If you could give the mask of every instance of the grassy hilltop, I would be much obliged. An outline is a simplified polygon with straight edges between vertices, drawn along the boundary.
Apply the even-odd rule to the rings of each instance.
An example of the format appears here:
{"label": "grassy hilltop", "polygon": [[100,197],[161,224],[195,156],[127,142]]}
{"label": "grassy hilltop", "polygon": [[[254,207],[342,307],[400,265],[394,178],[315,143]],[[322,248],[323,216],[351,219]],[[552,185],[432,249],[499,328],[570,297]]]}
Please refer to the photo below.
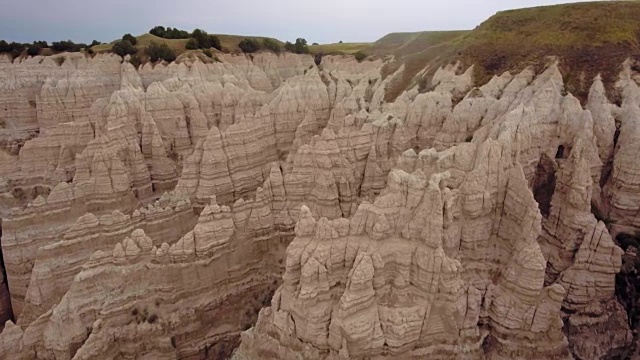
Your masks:
{"label": "grassy hilltop", "polygon": [[[471,31],[437,31],[389,34],[362,50],[369,55],[380,56],[394,55],[395,59],[387,68],[387,76],[404,64],[405,72],[402,79],[391,85],[386,96],[387,101],[393,100],[405,89],[419,82],[426,84],[439,66],[461,60],[466,66],[475,65],[475,84],[483,84],[493,76],[507,71],[518,72],[530,65],[541,71],[552,59],[558,59],[568,90],[584,101],[593,79],[598,73],[602,74],[606,85],[610,88],[619,73],[622,62],[628,58],[640,59],[640,1],[608,1],[577,3],[519,9],[499,12]],[[425,68],[425,72],[416,77]]]}
{"label": "grassy hilltop", "polygon": [[605,81],[610,84],[618,75],[621,63],[627,58],[632,57],[640,58],[640,1],[607,1],[578,3],[521,9],[499,12],[469,33],[462,43],[460,59],[466,64],[476,64],[476,80],[481,83],[487,81],[491,76],[508,70],[515,71],[521,70],[530,65],[540,68],[549,62],[549,56],[557,56],[569,90],[579,96],[584,97],[595,75],[601,71]]}
{"label": "grassy hilltop", "polygon": [[[177,56],[187,51],[185,47],[189,39],[168,39],[159,37],[149,33],[147,33],[136,37],[138,42],[136,46],[142,50],[147,47],[153,42],[159,45],[161,44],[165,44],[174,51]],[[210,34],[217,36],[220,40],[222,49],[229,52],[239,52],[241,51],[238,45],[243,39],[248,38],[257,40],[261,42],[267,37],[248,36],[217,34]],[[96,52],[104,52],[112,50],[111,49],[114,42],[107,44],[103,44],[92,47],[92,50]],[[282,45],[284,44],[280,41],[275,39],[271,39]]]}
{"label": "grassy hilltop", "polygon": [[[614,82],[624,60],[629,57],[640,60],[640,1],[608,1],[577,3],[520,9],[499,12],[472,30],[462,31],[433,31],[389,34],[373,43],[345,43],[314,45],[308,46],[312,55],[318,53],[351,55],[362,52],[371,58],[382,57],[394,57],[386,66],[383,75],[388,76],[404,65],[405,69],[402,78],[389,85],[385,100],[391,101],[407,88],[419,83],[422,90],[427,90],[429,79],[439,66],[461,60],[466,66],[475,65],[475,77],[477,85],[485,83],[494,75],[507,71],[518,72],[531,65],[540,70],[553,59],[558,59],[568,90],[584,100],[594,77],[601,71],[607,87]],[[185,52],[186,39],[166,39],[150,34],[137,36],[140,53],[153,42],[166,45],[179,55]],[[262,42],[263,37],[249,37],[223,34],[217,35],[225,52],[241,52],[238,44],[247,37]],[[99,45],[92,48],[95,52],[110,51],[112,43]],[[281,41],[272,39],[280,45]]]}

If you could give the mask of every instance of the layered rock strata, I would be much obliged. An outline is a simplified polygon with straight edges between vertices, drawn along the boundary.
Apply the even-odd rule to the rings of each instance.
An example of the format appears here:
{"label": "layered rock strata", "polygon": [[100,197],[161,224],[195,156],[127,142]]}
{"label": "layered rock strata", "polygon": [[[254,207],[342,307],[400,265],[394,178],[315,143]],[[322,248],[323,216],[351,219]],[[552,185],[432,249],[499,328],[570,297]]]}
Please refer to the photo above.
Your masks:
{"label": "layered rock strata", "polygon": [[224,358],[237,345],[240,332],[255,323],[258,309],[266,305],[253,328],[244,333],[236,358],[457,358],[526,359],[611,358],[623,353],[632,340],[625,311],[614,298],[615,278],[623,263],[614,236],[640,230],[633,202],[640,192],[634,182],[635,126],[640,98],[632,63],[626,63],[619,82],[620,106],[610,103],[600,77],[595,79],[585,106],[565,90],[561,70],[553,64],[542,72],[505,73],[474,89],[471,69],[457,64],[438,69],[426,94],[409,88],[392,103],[384,103],[386,91],[394,89],[405,68],[383,77],[383,60],[357,62],[351,58],[326,56],[318,67],[310,56],[263,53],[252,56],[220,55],[221,62],[204,62],[188,55],[171,64],[145,64],[139,69],[114,56],[64,55],[0,61],[0,104],[5,105],[0,136],[0,213],[2,217],[2,246],[8,291],[0,287],[0,317],[11,318],[0,336],[0,357],[10,359]]}

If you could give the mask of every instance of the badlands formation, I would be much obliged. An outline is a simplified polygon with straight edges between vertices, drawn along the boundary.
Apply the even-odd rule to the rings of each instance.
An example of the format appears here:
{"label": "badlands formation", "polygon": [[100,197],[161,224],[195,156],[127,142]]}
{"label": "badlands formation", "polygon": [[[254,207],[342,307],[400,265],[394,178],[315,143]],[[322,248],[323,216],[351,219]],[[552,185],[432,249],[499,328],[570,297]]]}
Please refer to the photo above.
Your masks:
{"label": "badlands formation", "polygon": [[222,54],[215,64],[187,58],[171,64],[144,64],[138,69],[118,56],[73,54],[0,60],[0,203],[3,276],[0,289],[0,359],[310,359],[615,359],[635,356],[637,337],[630,324],[632,306],[623,306],[615,295],[624,257],[635,256],[634,246],[623,250],[615,241],[616,235],[640,232],[640,76],[631,60],[623,64],[614,90],[621,100],[611,103],[601,77],[593,78],[588,98],[583,103],[566,91],[560,66],[552,62],[544,69],[500,74],[484,85],[473,83],[473,68],[454,63],[436,70],[427,92],[411,86],[392,102],[384,102],[386,89],[404,70],[385,75],[384,60],[357,62],[352,57],[326,56],[317,67],[310,55],[261,53],[251,56]]}

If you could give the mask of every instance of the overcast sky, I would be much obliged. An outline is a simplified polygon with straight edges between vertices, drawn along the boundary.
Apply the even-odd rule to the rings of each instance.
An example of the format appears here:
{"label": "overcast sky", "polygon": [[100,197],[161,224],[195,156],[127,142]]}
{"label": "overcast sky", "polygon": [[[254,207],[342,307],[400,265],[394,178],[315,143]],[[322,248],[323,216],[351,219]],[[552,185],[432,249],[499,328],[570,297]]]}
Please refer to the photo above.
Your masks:
{"label": "overcast sky", "polygon": [[435,1],[417,0],[101,0],[1,0],[12,3],[1,7],[0,16],[0,39],[22,42],[69,39],[79,42],[89,42],[94,39],[105,42],[113,40],[128,32],[138,35],[146,32],[156,24],[190,30],[197,27],[212,33],[271,36],[283,40],[293,40],[297,37],[304,37],[310,42],[328,43],[341,41],[348,42],[366,42],[373,41],[390,32],[438,30],[471,29],[499,10],[571,2],[577,1],[529,0],[441,0]]}

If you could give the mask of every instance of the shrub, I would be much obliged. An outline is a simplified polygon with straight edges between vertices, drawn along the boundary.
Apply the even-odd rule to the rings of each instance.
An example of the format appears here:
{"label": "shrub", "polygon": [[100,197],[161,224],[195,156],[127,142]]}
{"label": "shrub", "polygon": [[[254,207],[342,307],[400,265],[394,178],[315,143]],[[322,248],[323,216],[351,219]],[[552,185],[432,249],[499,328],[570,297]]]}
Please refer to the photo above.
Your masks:
{"label": "shrub", "polygon": [[195,50],[199,48],[199,46],[198,41],[194,38],[190,38],[187,42],[185,46],[186,49],[189,50]]}
{"label": "shrub", "polygon": [[11,50],[9,43],[8,43],[4,40],[0,40],[0,53],[10,52]]}
{"label": "shrub", "polygon": [[27,48],[27,54],[31,56],[37,56],[42,48],[39,44],[32,44],[34,45],[29,45]]}
{"label": "shrub", "polygon": [[137,53],[137,48],[132,45],[128,40],[122,40],[113,44],[112,51],[114,53],[123,57],[127,55],[131,55]]}
{"label": "shrub", "polygon": [[276,40],[269,38],[265,38],[262,42],[263,47],[268,50],[272,51],[276,53],[280,53],[281,51],[281,46]]}
{"label": "shrub", "polygon": [[132,35],[129,32],[122,37],[123,42],[124,41],[129,41],[133,46],[137,45],[137,38]]}
{"label": "shrub", "polygon": [[97,41],[98,40],[93,40],[91,44],[90,43],[89,47],[98,46],[96,45],[101,45],[101,42]]}
{"label": "shrub", "polygon": [[213,35],[208,35],[209,39],[210,47],[212,47],[216,49],[221,51],[222,49],[221,43],[220,39],[217,36]]}
{"label": "shrub", "polygon": [[155,62],[161,59],[170,62],[175,60],[176,56],[174,52],[165,44],[160,44],[159,46],[156,42],[152,42],[149,46],[145,51],[148,56],[149,56],[151,61]]}
{"label": "shrub", "polygon": [[14,42],[13,42],[9,44],[10,51],[16,56],[20,54],[24,51],[25,47],[25,45],[20,43]]}
{"label": "shrub", "polygon": [[359,62],[362,62],[367,56],[364,52],[360,51],[359,51],[354,54],[355,59]]}
{"label": "shrub", "polygon": [[252,53],[257,51],[260,50],[260,44],[257,40],[250,38],[244,38],[238,45],[239,48],[245,53]]}
{"label": "shrub", "polygon": [[131,55],[129,62],[137,69],[141,65],[141,61],[137,54],[133,54],[135,55]]}
{"label": "shrub", "polygon": [[166,31],[167,30],[163,27],[165,26],[156,26],[150,30],[149,33],[151,34],[159,37],[164,38]]}
{"label": "shrub", "polygon": [[196,40],[197,48],[211,48],[210,41],[208,34],[204,31],[200,29],[196,29],[191,34],[192,38]]}
{"label": "shrub", "polygon": [[208,57],[212,58],[213,57],[212,52],[208,49],[204,49],[203,52],[203,54],[207,56]]}
{"label": "shrub", "polygon": [[324,56],[323,52],[318,52],[320,53],[315,54],[314,59],[315,64],[318,66],[321,64],[323,56]]}
{"label": "shrub", "polygon": [[151,29],[150,33],[157,36],[168,39],[188,39],[190,36],[189,32],[175,28],[167,27],[165,30],[162,26],[158,26]]}
{"label": "shrub", "polygon": [[318,45],[320,44],[316,42],[315,42],[311,45],[317,46]]}
{"label": "shrub", "polygon": [[65,52],[63,51],[72,52],[79,52],[83,44],[76,44],[72,41],[70,40],[66,41],[53,42],[52,45],[52,49],[57,52]]}
{"label": "shrub", "polygon": [[306,39],[302,38],[297,38],[295,44],[293,44],[290,42],[286,42],[285,47],[286,50],[299,54],[304,54],[309,53],[309,48],[308,48]]}
{"label": "shrub", "polygon": [[158,316],[156,314],[152,314],[148,317],[147,321],[152,324],[156,322],[158,320]]}
{"label": "shrub", "polygon": [[191,35],[192,39],[195,39],[195,43],[196,47],[194,48],[204,49],[215,48],[221,51],[221,43],[218,37],[214,35],[207,34],[207,32],[200,29],[195,29]]}

